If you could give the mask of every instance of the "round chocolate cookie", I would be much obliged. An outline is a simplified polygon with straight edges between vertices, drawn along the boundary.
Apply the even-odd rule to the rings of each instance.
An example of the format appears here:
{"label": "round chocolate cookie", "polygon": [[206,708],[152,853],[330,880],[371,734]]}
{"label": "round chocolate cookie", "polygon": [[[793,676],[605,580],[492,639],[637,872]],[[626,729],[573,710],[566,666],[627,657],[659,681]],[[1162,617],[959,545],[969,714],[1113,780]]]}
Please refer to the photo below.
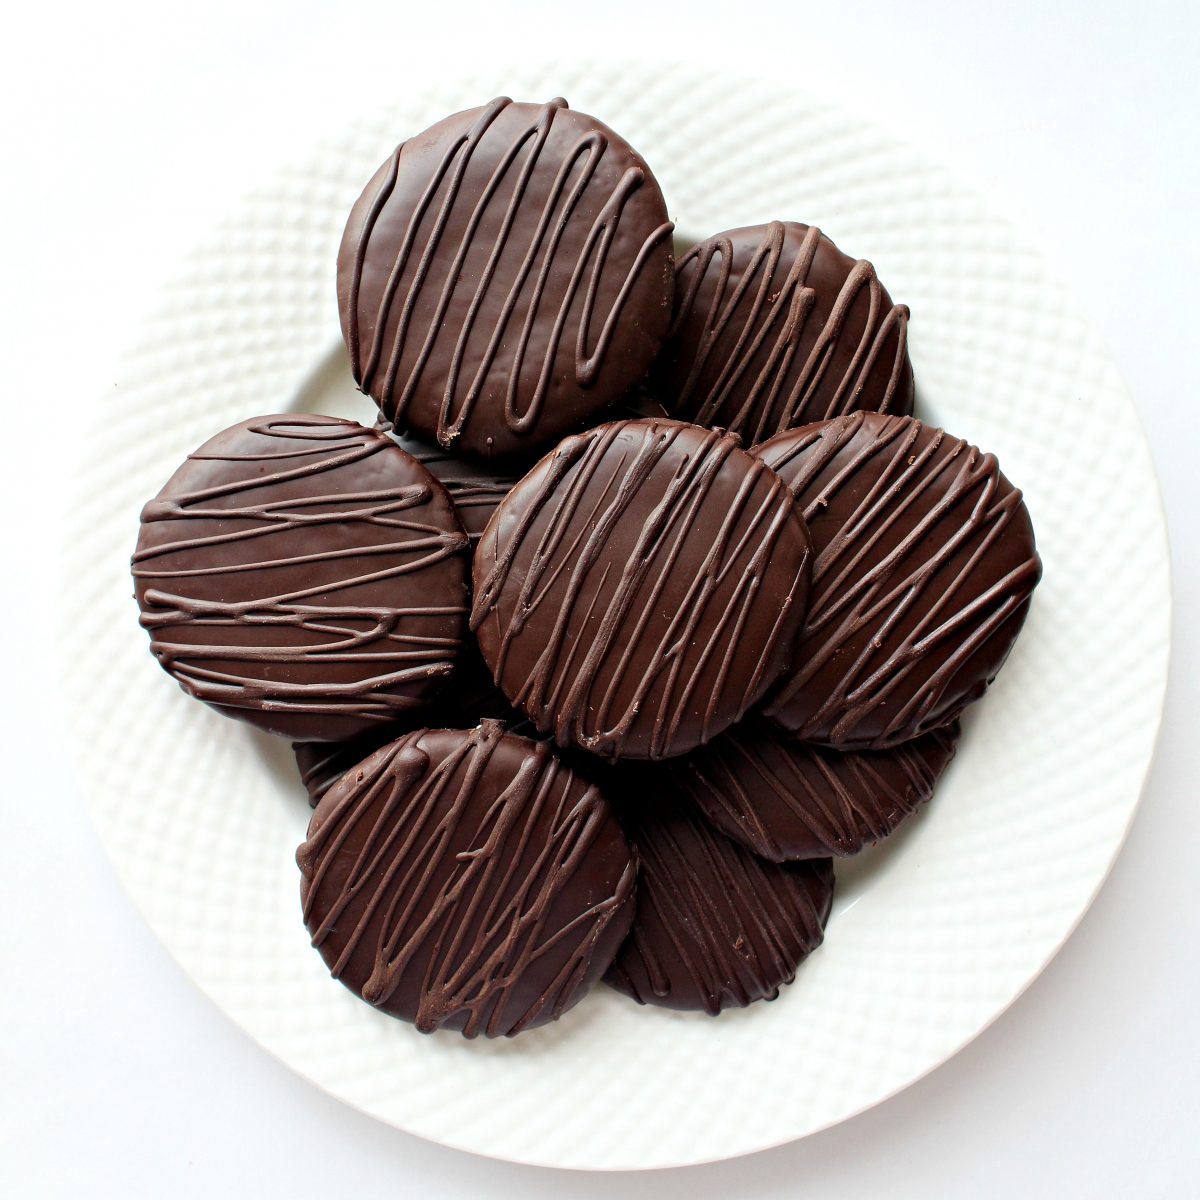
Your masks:
{"label": "round chocolate cookie", "polygon": [[312,816],[307,839],[298,850],[304,920],[332,974],[366,1001],[428,1033],[438,1028],[459,1029],[466,1037],[512,1035],[555,1019],[577,1002],[607,967],[631,924],[636,870],[630,847],[604,797],[560,762],[550,746],[505,733],[497,722],[487,722],[470,731],[428,730],[407,734],[369,757],[327,793]]}
{"label": "round chocolate cookie", "polygon": [[445,119],[400,146],[377,171],[351,212],[338,257],[338,293],[342,325],[355,379],[399,429],[413,431],[459,453],[486,459],[537,451],[593,419],[640,381],[661,345],[670,319],[673,279],[672,228],[659,187],[643,159],[625,141],[593,117],[571,111],[561,98],[539,106],[503,98]]}
{"label": "round chocolate cookie", "polygon": [[677,266],[674,320],[668,338],[653,370],[653,385],[672,416],[736,432],[750,446],[784,430],[859,409],[909,415],[913,406],[913,375],[907,351],[908,308],[892,303],[868,261],[849,258],[815,227],[778,221],[715,235],[686,252]]}
{"label": "round chocolate cookie", "polygon": [[294,742],[293,749],[301,779],[309,795],[311,805],[315,807],[334,783],[376,749],[403,734],[421,728],[470,729],[486,718],[503,722],[506,731],[532,737],[535,733],[528,718],[514,710],[502,692],[496,687],[489,671],[473,645],[466,645],[452,675],[430,704],[403,717],[391,725],[347,741],[335,742]]}
{"label": "round chocolate cookie", "polygon": [[376,427],[425,466],[446,487],[459,518],[474,547],[495,508],[520,478],[520,474],[500,472],[488,464],[460,458],[435,445],[431,445],[412,435],[396,433],[391,423],[381,419]]}
{"label": "round chocolate cookie", "polygon": [[132,567],[142,624],[150,632],[152,652],[187,693],[270,732],[305,741],[352,738],[425,704],[452,669],[466,635],[468,543],[444,488],[422,466],[380,434],[345,420],[294,414],[257,417],[221,432],[191,455],[144,510]]}
{"label": "round chocolate cookie", "polygon": [[776,436],[754,452],[781,475],[800,503],[812,534],[814,560],[809,612],[792,667],[764,709],[778,723],[799,738],[844,749],[882,748],[904,742],[954,719],[971,702],[981,697],[1003,664],[1024,621],[1041,569],[1029,515],[1020,494],[1000,471],[995,457],[913,418],[857,413]]}
{"label": "round chocolate cookie", "polygon": [[843,752],[796,742],[765,719],[752,716],[693,754],[669,763],[673,788],[693,803],[713,825],[763,858],[778,861],[852,855],[889,834],[933,794],[935,784],[954,755],[959,735],[957,723],[885,751]]}
{"label": "round chocolate cookie", "polygon": [[785,484],[759,461],[739,448],[736,438],[672,420],[639,420],[608,424],[564,441],[516,486],[498,507],[475,551],[472,626],[497,683],[513,703],[559,743],[609,757],[664,759],[703,744],[742,716],[789,665],[804,613],[810,567],[808,534]]}
{"label": "round chocolate cookie", "polygon": [[724,1009],[776,997],[781,986],[792,981],[800,963],[822,942],[832,903],[834,876],[830,858],[781,864],[764,861],[708,825],[659,771],[648,771],[638,784],[627,780],[618,814],[638,856],[637,904],[632,929],[604,978],[610,985],[645,1004],[718,1013]]}

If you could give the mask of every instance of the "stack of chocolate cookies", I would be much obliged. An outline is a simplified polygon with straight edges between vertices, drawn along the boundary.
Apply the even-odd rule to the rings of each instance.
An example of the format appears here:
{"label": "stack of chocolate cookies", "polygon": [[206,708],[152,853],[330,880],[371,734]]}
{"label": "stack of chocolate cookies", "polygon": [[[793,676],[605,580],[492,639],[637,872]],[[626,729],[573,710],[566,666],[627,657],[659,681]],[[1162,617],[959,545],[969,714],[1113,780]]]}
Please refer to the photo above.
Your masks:
{"label": "stack of chocolate cookies", "polygon": [[642,1003],[715,1012],[775,996],[824,937],[834,889],[833,862],[885,837],[929,798],[956,749],[959,716],[996,677],[1023,623],[1041,570],[1027,508],[992,456],[915,417],[906,307],[893,303],[869,262],[844,255],[819,229],[788,221],[716,234],[676,259],[664,197],[646,162],[613,130],[557,99],[542,105],[499,100],[444,120],[401,145],[372,177],[349,216],[336,268],[341,325],[355,382],[380,408],[374,429],[331,417],[282,413],[244,420],[198,448],[145,508],[132,571],[153,654],[191,696],[293,743],[314,813],[299,852],[303,919],[332,974],[370,1004],[428,1030],[509,1036],[559,1017],[601,979]]}

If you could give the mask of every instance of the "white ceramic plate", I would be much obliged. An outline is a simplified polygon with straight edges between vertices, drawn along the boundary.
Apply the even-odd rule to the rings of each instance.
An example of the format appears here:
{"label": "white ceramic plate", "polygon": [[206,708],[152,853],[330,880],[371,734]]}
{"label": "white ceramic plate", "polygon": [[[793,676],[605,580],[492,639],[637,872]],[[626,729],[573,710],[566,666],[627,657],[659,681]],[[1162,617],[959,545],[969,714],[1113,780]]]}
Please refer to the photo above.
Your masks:
{"label": "white ceramic plate", "polygon": [[[198,985],[260,1044],[319,1086],[398,1128],[482,1154],[570,1168],[656,1167],[729,1157],[806,1135],[878,1103],[946,1060],[1004,1010],[1041,970],[1080,919],[1112,863],[1134,811],[1156,738],[1167,668],[1170,591],[1165,533],[1155,477],[1132,402],[1098,337],[1021,236],[943,173],[883,134],[799,92],[611,63],[462,78],[372,114],[253,196],[186,264],[132,350],[93,430],[78,503],[90,515],[66,550],[73,623],[64,656],[84,792],[117,871],[154,930]],[[622,131],[649,158],[685,237],[781,216],[819,224],[846,250],[872,258],[894,297],[909,304],[920,413],[997,454],[1007,474],[1025,489],[1046,570],[1022,638],[989,698],[969,715],[961,751],[930,810],[885,846],[839,872],[840,893],[826,941],[779,1000],[719,1018],[641,1008],[601,987],[557,1024],[510,1041],[469,1043],[455,1035],[426,1037],[362,1004],[329,978],[300,921],[294,853],[309,814],[287,748],[189,701],[154,664],[136,619],[127,567],[140,509],[186,453],[225,425],[267,410],[316,408],[370,415],[351,387],[340,350],[334,295],[334,253],[351,200],[395,142],[440,116],[504,93],[537,100],[561,93]]]}

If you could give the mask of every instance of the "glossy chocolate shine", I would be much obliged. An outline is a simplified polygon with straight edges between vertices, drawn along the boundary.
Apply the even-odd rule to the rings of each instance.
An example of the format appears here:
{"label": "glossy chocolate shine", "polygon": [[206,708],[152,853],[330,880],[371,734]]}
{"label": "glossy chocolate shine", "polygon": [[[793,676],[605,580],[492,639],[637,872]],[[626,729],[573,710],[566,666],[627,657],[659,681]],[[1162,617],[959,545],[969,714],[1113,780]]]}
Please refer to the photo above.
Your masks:
{"label": "glossy chocolate shine", "polygon": [[424,705],[452,670],[466,633],[468,543],[444,489],[423,467],[381,435],[344,419],[294,414],[254,418],[223,431],[190,456],[145,510],[132,566],[137,598],[154,655],[189,694],[272,733],[308,741],[354,737]]}
{"label": "glossy chocolate shine", "polygon": [[513,1035],[555,1019],[577,1002],[606,969],[627,931],[633,912],[635,866],[631,850],[606,800],[559,761],[551,746],[503,733],[498,723],[487,722],[472,731],[414,731],[376,752],[326,794],[313,815],[307,839],[297,852],[305,923],[334,977],[372,1004],[429,1032],[439,1028],[459,1030],[467,1037]]}
{"label": "glossy chocolate shine", "polygon": [[764,861],[711,827],[659,770],[644,770],[638,783],[627,778],[618,812],[639,859],[636,913],[632,929],[605,978],[610,985],[642,1003],[716,1013],[763,999],[774,999],[781,986],[792,981],[801,962],[821,943],[831,908],[835,880],[829,858],[782,864]]}
{"label": "glossy chocolate shine", "polygon": [[652,371],[653,385],[672,416],[736,432],[751,446],[784,430],[860,409],[906,415],[913,408],[913,374],[907,351],[908,308],[893,303],[868,261],[849,258],[815,227],[778,221],[718,234],[690,249],[678,263],[674,318],[666,344]]}
{"label": "glossy chocolate shine", "polygon": [[764,712],[798,738],[845,749],[887,748],[950,722],[971,702],[980,698],[1003,664],[1024,621],[1041,570],[1030,519],[1020,494],[1001,473],[995,457],[912,418],[859,413],[776,436],[754,451],[783,478],[799,502],[812,535],[814,558],[810,607],[793,666],[770,696]]}
{"label": "glossy chocolate shine", "polygon": [[338,259],[338,293],[342,325],[355,379],[399,430],[411,430],[462,455],[488,459],[535,452],[584,424],[627,393],[645,374],[667,331],[674,283],[671,229],[661,192],[644,160],[618,135],[588,115],[571,111],[561,99],[540,105],[500,100],[447,118],[398,147],[372,178],[350,215]]}
{"label": "glossy chocolate shine", "polygon": [[473,626],[485,659],[505,694],[558,742],[608,757],[664,758],[699,746],[742,716],[788,665],[804,613],[809,571],[809,536],[788,491],[776,475],[738,447],[736,439],[675,421],[641,420],[609,424],[566,440],[515,487],[496,511],[475,552]]}

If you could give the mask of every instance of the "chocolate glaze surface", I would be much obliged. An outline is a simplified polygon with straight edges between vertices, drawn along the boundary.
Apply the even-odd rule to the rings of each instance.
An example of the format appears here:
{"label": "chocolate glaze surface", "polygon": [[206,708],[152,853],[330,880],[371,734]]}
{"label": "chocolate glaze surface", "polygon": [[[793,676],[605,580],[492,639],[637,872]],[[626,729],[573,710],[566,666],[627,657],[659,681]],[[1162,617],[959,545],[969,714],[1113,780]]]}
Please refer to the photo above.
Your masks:
{"label": "chocolate glaze surface", "polygon": [[445,490],[423,467],[381,435],[346,420],[293,414],[253,418],[218,434],[188,458],[145,509],[132,565],[136,594],[154,654],[185,691],[224,712],[276,734],[309,741],[354,737],[425,704],[454,666],[466,633],[468,543]]}
{"label": "chocolate glaze surface", "polygon": [[639,861],[637,903],[632,929],[605,977],[607,983],[644,1004],[717,1013],[728,1007],[743,1007],[756,1000],[775,998],[781,986],[793,980],[799,964],[822,942],[832,903],[834,877],[830,858],[782,864],[762,860],[708,825],[686,798],[675,793],[665,773],[643,768],[635,782],[623,774],[624,801],[617,807],[623,827],[635,847]]}
{"label": "chocolate glaze surface", "polygon": [[404,733],[423,728],[471,729],[485,719],[499,720],[507,731],[525,736],[536,736],[532,725],[524,715],[514,710],[492,679],[491,674],[472,643],[464,647],[449,680],[428,705],[403,716],[391,725],[347,741],[335,742],[295,742],[293,748],[301,780],[309,795],[311,805],[315,807],[334,783],[376,749]]}
{"label": "chocolate glaze surface", "polygon": [[382,730],[374,731],[346,741],[330,742],[295,742],[292,746],[302,783],[309,795],[310,806],[315,808],[334,784],[369,755],[398,736],[401,731],[389,726]]}
{"label": "chocolate glaze surface", "polygon": [[674,421],[640,420],[608,424],[565,440],[516,486],[497,509],[475,551],[472,626],[497,683],[513,703],[559,743],[609,757],[664,758],[702,744],[743,715],[788,665],[805,610],[810,558],[807,531],[782,480],[739,447],[735,438]]}
{"label": "chocolate glaze surface", "polygon": [[391,423],[381,418],[375,427],[425,466],[445,487],[451,498],[460,521],[474,547],[496,507],[520,478],[520,473],[503,471],[489,464],[462,458],[440,447],[408,434],[396,433]]}
{"label": "chocolate glaze surface", "polygon": [[696,752],[668,764],[673,787],[713,825],[761,857],[777,862],[832,856],[849,856],[885,837],[932,796],[935,784],[954,755],[959,735],[957,723],[885,751],[842,752],[795,741],[765,719],[752,716]]}
{"label": "chocolate glaze surface", "polygon": [[777,222],[720,233],[693,247],[678,261],[674,317],[668,338],[652,372],[653,386],[674,417],[736,432],[751,446],[787,429],[861,409],[907,415],[913,408],[913,374],[907,351],[908,308],[893,304],[870,263],[845,256],[819,229],[792,222]]}
{"label": "chocolate glaze surface", "polygon": [[754,451],[780,474],[799,501],[813,538],[814,560],[810,607],[794,663],[763,709],[775,721],[801,739],[845,749],[887,748],[954,720],[969,703],[980,698],[1005,661],[1026,616],[1041,571],[1031,521],[1020,494],[1001,473],[995,457],[913,418],[857,413],[778,435]]}
{"label": "chocolate glaze surface", "polygon": [[662,195],[646,163],[623,139],[591,116],[571,111],[560,98],[541,105],[500,100],[453,115],[401,145],[374,175],[350,214],[338,258],[338,293],[342,325],[355,379],[399,430],[414,432],[466,456],[488,459],[537,451],[591,420],[632,388],[645,374],[667,331],[674,283],[671,229]]}
{"label": "chocolate glaze surface", "polygon": [[[525,473],[515,465],[510,469],[462,457],[410,434],[397,433],[392,423],[381,416],[374,426],[429,469],[445,486],[454,503],[457,514],[474,548],[496,507]],[[666,410],[645,389],[637,388],[611,408],[611,420],[645,417],[666,417]]]}
{"label": "chocolate glaze surface", "polygon": [[456,1029],[468,1037],[513,1035],[555,1019],[577,1002],[605,970],[630,926],[636,873],[632,852],[606,800],[559,761],[551,746],[504,733],[498,723],[487,722],[470,731],[433,730],[410,733],[380,749],[328,791],[312,816],[307,839],[297,852],[305,924],[333,975],[368,1002],[429,1032],[439,1028]]}

